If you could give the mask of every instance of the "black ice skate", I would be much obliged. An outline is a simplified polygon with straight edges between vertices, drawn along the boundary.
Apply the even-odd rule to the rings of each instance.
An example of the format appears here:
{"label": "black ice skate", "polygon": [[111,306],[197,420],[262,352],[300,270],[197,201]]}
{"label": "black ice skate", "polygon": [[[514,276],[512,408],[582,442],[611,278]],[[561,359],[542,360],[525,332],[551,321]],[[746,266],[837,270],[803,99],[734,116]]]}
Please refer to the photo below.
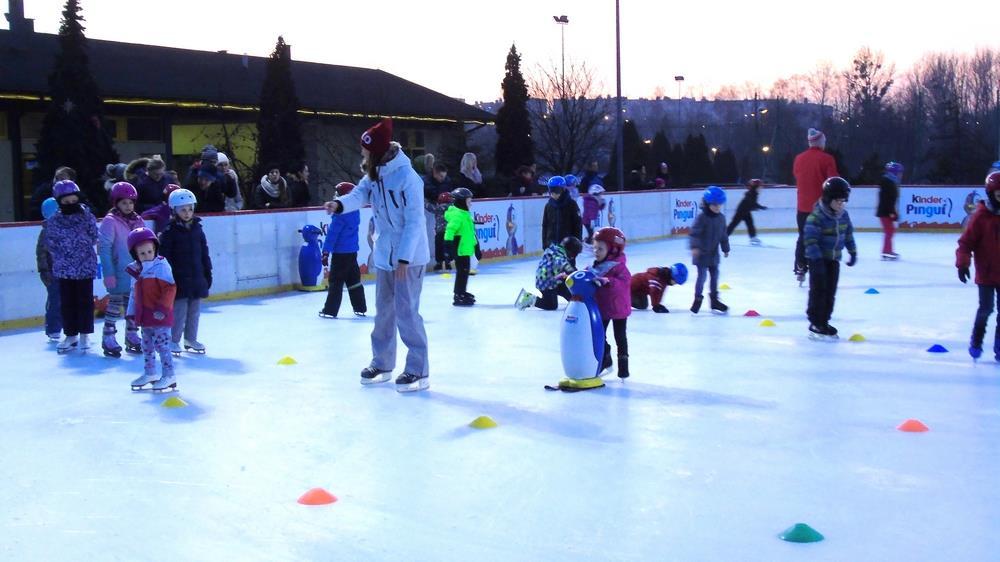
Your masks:
{"label": "black ice skate", "polygon": [[618,365],[617,376],[621,379],[625,379],[630,376],[628,362],[628,354],[618,354]]}
{"label": "black ice skate", "polygon": [[814,324],[810,324],[809,329],[809,338],[818,341],[835,341],[837,338],[835,330],[831,336],[827,326],[818,326]]}
{"label": "black ice skate", "polygon": [[690,309],[692,313],[697,314],[701,307],[703,300],[703,296],[697,296],[694,300],[692,305]]}
{"label": "black ice skate", "polygon": [[383,383],[389,380],[391,376],[391,370],[383,370],[370,366],[365,368],[361,372],[361,384],[367,385]]}
{"label": "black ice skate", "polygon": [[397,392],[414,392],[429,389],[429,377],[426,375],[417,375],[410,373],[403,373],[396,378],[395,383]]}
{"label": "black ice skate", "polygon": [[337,315],[326,311],[327,310],[321,310],[317,313],[320,318],[330,319],[334,319],[338,316]]}
{"label": "black ice skate", "polygon": [[728,312],[729,307],[720,301],[716,292],[710,295],[710,306],[712,311],[717,313],[724,314]]}
{"label": "black ice skate", "polygon": [[453,306],[459,306],[463,307],[472,306],[476,303],[474,300],[467,297],[466,294],[459,294],[455,293],[453,301]]}

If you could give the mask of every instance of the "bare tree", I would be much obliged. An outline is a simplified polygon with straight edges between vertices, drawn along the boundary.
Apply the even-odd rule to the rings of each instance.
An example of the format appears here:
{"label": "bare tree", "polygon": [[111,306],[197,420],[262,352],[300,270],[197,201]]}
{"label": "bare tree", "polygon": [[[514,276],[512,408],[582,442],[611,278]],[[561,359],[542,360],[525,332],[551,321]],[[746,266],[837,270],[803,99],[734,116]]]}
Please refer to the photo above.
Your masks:
{"label": "bare tree", "polygon": [[567,67],[565,78],[556,66],[544,67],[538,66],[535,73],[529,80],[529,91],[532,99],[529,107],[536,144],[536,154],[544,167],[557,173],[562,173],[579,168],[584,162],[596,159],[601,152],[606,150],[611,140],[614,122],[610,99],[599,97],[600,86],[596,81],[592,70],[584,63],[571,62]]}

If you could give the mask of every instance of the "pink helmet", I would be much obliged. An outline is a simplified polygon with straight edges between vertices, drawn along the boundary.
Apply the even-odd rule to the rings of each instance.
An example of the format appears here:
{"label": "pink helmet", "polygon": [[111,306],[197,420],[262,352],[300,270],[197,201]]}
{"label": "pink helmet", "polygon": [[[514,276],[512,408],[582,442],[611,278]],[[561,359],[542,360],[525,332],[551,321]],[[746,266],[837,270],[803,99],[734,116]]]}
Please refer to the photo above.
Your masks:
{"label": "pink helmet", "polygon": [[115,183],[112,187],[110,197],[112,206],[116,206],[119,201],[125,199],[137,200],[138,196],[137,190],[131,183],[122,181]]}
{"label": "pink helmet", "polygon": [[138,259],[135,252],[135,247],[144,242],[151,241],[158,249],[158,239],[153,231],[144,227],[134,229],[130,232],[127,238],[127,246],[130,253],[134,259]]}

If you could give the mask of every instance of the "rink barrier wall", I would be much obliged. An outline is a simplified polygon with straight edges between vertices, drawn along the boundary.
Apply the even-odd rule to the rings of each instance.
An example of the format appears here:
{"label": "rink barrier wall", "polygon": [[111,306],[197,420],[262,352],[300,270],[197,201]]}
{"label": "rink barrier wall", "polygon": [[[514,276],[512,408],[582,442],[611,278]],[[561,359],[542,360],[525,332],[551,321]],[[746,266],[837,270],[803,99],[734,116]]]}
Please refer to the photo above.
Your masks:
{"label": "rink barrier wall", "polygon": [[[201,215],[213,263],[213,284],[210,302],[273,294],[292,290],[299,284],[298,255],[303,242],[298,229],[307,224],[317,225],[325,234],[330,218],[321,207],[259,211],[246,211]],[[597,226],[614,226],[623,230],[631,243],[686,235],[695,217],[703,189],[605,193],[606,205],[596,222]],[[41,223],[0,223],[0,329],[15,329],[41,325],[46,292],[37,275],[34,250]],[[541,224],[547,197],[540,197],[474,200],[472,207],[478,240],[486,261],[503,261],[539,255],[542,251]],[[958,230],[976,204],[983,196],[982,186],[905,186],[901,189],[900,212],[900,232],[934,229]],[[791,186],[763,187],[759,201],[769,209],[754,212],[755,224],[760,232],[796,231],[796,190]],[[881,230],[874,212],[877,199],[876,187],[854,187],[848,207],[857,230]],[[362,208],[358,260],[364,278],[371,281],[372,212]],[[726,188],[728,199],[725,209],[730,219],[746,188]],[[433,260],[434,218],[427,213],[427,231]],[[102,281],[95,279],[95,294],[99,297],[105,294]],[[746,234],[742,225],[733,236]]]}

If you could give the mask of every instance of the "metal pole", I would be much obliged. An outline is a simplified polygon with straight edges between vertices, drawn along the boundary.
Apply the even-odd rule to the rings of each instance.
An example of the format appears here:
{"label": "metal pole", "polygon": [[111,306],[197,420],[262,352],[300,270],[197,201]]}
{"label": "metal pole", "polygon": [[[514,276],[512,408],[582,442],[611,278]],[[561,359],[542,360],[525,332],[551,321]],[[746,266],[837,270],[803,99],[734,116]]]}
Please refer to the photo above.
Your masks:
{"label": "metal pole", "polygon": [[623,109],[621,87],[621,67],[620,44],[620,0],[615,0],[616,12],[616,93],[617,98],[616,123],[616,134],[617,168],[616,172],[618,189],[622,192],[624,189],[623,135],[623,126],[622,117]]}
{"label": "metal pole", "polygon": [[564,34],[565,28],[565,24],[560,24],[561,34],[561,67],[562,93],[561,97],[565,97],[565,90],[566,86],[565,79],[565,38]]}

